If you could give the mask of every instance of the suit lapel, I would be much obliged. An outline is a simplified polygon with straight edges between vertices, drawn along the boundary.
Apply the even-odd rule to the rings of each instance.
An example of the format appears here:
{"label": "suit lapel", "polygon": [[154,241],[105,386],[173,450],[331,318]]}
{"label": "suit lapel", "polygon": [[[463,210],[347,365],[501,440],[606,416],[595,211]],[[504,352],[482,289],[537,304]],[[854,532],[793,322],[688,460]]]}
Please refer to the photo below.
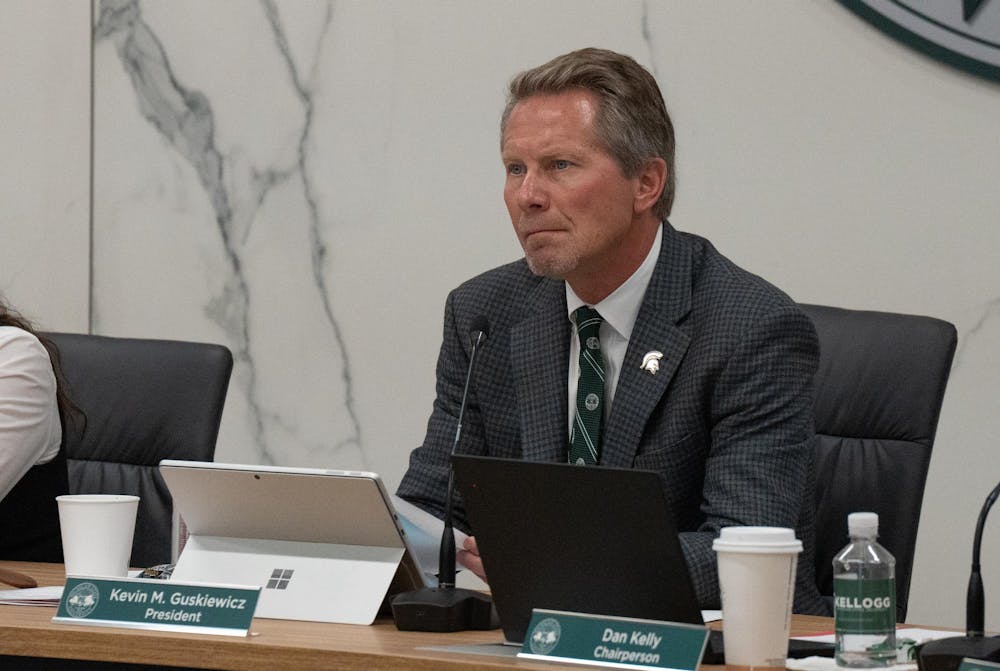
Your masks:
{"label": "suit lapel", "polygon": [[[610,417],[604,433],[601,464],[614,467],[631,467],[651,414],[663,397],[687,350],[691,338],[678,325],[690,310],[691,300],[690,290],[692,266],[691,251],[687,241],[668,224],[664,222],[662,244],[659,258],[642,303],[621,370]],[[646,352],[662,351],[658,372],[653,374],[641,368]]]}
{"label": "suit lapel", "polygon": [[569,324],[566,311],[565,290],[562,282],[545,280],[531,293],[526,301],[525,318],[511,329],[510,358],[517,397],[523,459],[534,461],[565,461],[568,441],[567,411],[567,391]]}

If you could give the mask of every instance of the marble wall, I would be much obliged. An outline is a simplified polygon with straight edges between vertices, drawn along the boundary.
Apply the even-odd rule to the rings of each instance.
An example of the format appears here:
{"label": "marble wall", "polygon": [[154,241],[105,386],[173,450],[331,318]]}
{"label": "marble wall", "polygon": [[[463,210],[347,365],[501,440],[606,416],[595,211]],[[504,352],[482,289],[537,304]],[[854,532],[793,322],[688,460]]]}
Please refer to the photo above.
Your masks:
{"label": "marble wall", "polygon": [[89,2],[66,3],[61,0],[18,0],[0,3],[0,129],[0,295],[53,330],[87,331],[89,314],[90,162],[90,62],[91,40]]}
{"label": "marble wall", "polygon": [[[678,195],[672,223],[711,238],[723,252],[805,302],[935,315],[958,325],[960,343],[927,488],[910,611],[912,621],[962,623],[970,544],[977,509],[1000,475],[993,452],[1000,425],[1000,221],[999,85],[952,70],[888,39],[834,3],[725,3],[588,1],[535,1],[105,0],[95,5],[93,43],[93,214],[83,218],[93,244],[78,243],[63,254],[70,266],[84,263],[86,298],[53,286],[19,290],[18,299],[47,323],[64,318],[53,296],[89,316],[77,329],[102,333],[226,342],[237,358],[216,458],[229,461],[376,469],[394,487],[428,416],[446,291],[477,272],[520,256],[502,204],[497,125],[506,81],[514,72],[579,46],[598,45],[631,53],[658,76],[678,132]],[[36,229],[1,210],[4,224],[0,265],[16,261],[6,241]],[[90,74],[71,69],[63,76],[39,70],[44,81],[78,87]],[[88,118],[88,100],[80,93],[74,105],[59,101],[49,106]],[[37,230],[56,237],[63,221],[46,210]],[[51,53],[80,55],[54,32],[48,34]],[[984,554],[1000,557],[1000,536],[994,519]],[[63,149],[69,162],[80,158],[77,133]],[[1000,564],[991,563],[986,584],[1000,585]],[[2,188],[18,191],[15,169]],[[1000,629],[1000,613],[989,612],[987,622]]]}

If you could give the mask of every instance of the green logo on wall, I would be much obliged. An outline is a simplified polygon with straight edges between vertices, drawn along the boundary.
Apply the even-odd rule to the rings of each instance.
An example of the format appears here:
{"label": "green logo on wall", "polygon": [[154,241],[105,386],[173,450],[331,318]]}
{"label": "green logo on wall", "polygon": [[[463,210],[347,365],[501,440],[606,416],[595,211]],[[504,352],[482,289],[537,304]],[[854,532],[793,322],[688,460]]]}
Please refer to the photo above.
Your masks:
{"label": "green logo on wall", "polygon": [[1000,0],[937,0],[930,2],[923,0],[838,0],[846,7],[890,36],[935,58],[971,73],[1000,81]]}

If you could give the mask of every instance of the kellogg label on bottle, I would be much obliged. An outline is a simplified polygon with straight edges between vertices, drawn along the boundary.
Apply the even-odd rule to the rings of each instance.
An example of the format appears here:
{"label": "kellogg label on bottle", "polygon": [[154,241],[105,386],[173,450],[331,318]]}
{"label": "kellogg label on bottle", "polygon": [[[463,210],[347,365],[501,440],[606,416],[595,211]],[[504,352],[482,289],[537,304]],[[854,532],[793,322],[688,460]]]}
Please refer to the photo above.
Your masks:
{"label": "kellogg label on bottle", "polygon": [[835,578],[834,583],[834,593],[835,629],[837,633],[858,634],[877,634],[894,630],[896,613],[895,602],[895,579],[860,580],[849,578]]}

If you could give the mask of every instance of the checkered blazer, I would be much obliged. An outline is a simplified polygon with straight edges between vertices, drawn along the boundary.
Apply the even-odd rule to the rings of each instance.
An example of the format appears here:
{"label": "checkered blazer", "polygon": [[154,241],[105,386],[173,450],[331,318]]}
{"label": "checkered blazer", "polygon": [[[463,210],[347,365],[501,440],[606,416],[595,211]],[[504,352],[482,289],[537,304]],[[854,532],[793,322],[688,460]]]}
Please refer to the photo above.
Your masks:
{"label": "checkered blazer", "polygon": [[[806,548],[799,560],[795,612],[829,614],[815,584],[813,564],[813,379],[818,363],[818,343],[813,324],[784,293],[727,260],[704,238],[678,232],[665,222],[661,252],[631,336],[611,410],[604,429],[601,465],[658,471],[676,517],[686,561],[702,608],[718,608],[720,600],[715,555],[710,546],[722,526],[755,525],[795,527]],[[445,310],[443,342],[438,360],[436,397],[423,444],[412,452],[409,466],[397,494],[441,517],[448,465],[471,347],[469,334],[473,320],[484,314],[492,327],[489,338],[478,351],[459,450],[464,453],[544,461],[566,461],[568,442],[567,384],[570,330],[563,282],[533,275],[523,260],[483,273],[450,293]],[[643,355],[653,349],[664,353],[656,376],[641,368]],[[464,511],[456,505],[456,524],[468,530]]]}

